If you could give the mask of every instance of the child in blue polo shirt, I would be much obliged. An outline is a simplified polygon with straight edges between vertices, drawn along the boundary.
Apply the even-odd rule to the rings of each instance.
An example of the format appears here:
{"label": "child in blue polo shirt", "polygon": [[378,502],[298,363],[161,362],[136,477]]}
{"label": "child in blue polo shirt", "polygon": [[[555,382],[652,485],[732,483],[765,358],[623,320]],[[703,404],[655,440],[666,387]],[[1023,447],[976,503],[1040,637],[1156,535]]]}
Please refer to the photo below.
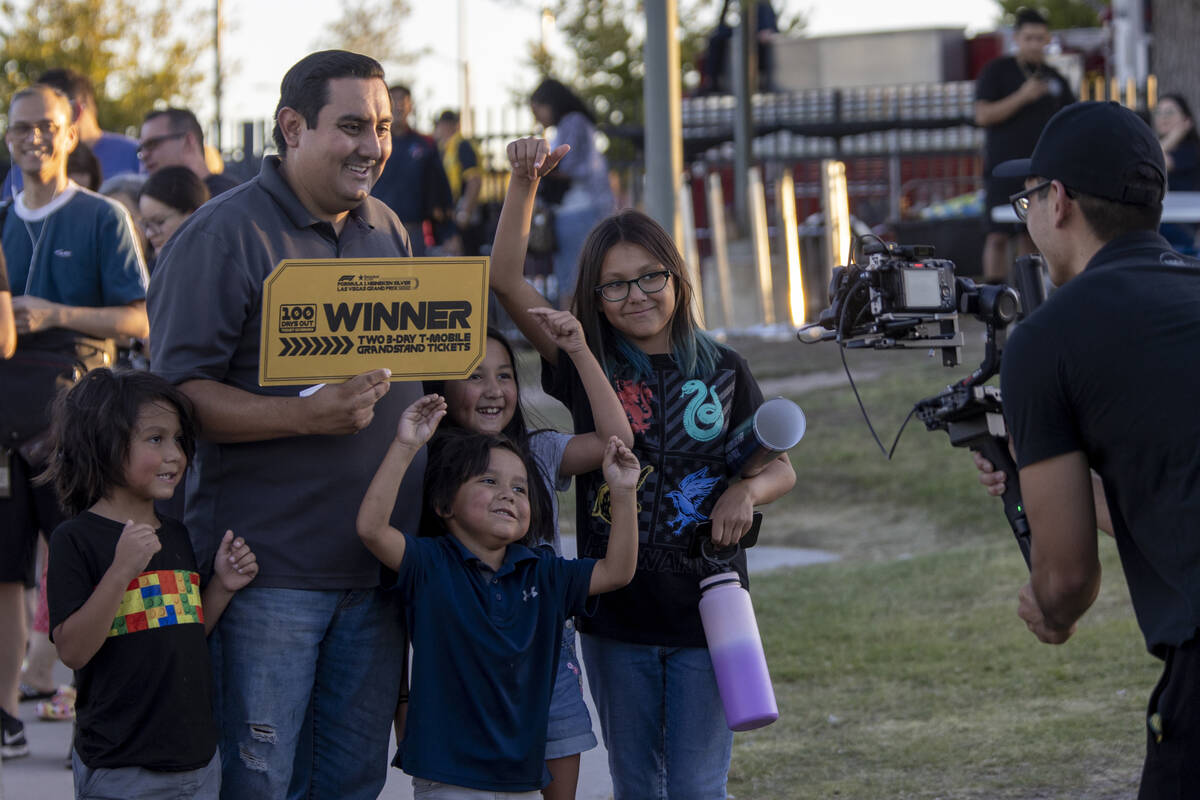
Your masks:
{"label": "child in blue polo shirt", "polygon": [[364,543],[381,562],[398,573],[397,586],[406,600],[406,620],[413,643],[412,692],[405,733],[395,764],[413,776],[415,790],[421,798],[493,796],[496,791],[533,799],[549,779],[543,758],[549,706],[565,618],[587,612],[587,597],[626,586],[635,572],[638,546],[635,495],[640,466],[635,456],[616,436],[609,439],[601,466],[609,485],[611,527],[606,555],[601,559],[566,560],[535,544],[546,540],[551,523],[547,493],[530,457],[505,437],[459,431],[442,433],[430,445],[425,492],[447,535],[425,539],[394,529],[388,522],[401,481],[416,452],[430,440],[447,407],[440,395],[427,395],[405,410],[394,439],[360,506],[356,528]]}

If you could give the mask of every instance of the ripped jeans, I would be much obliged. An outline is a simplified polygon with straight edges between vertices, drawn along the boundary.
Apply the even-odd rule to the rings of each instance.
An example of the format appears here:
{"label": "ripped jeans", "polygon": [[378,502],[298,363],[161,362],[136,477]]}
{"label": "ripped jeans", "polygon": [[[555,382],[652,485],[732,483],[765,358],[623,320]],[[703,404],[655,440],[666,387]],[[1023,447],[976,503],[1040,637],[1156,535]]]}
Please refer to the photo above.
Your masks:
{"label": "ripped jeans", "polygon": [[216,667],[217,718],[221,728],[222,800],[301,799],[307,800],[377,798],[386,780],[389,735],[398,697],[404,645],[401,609],[397,595],[379,590],[319,591],[247,587],[236,594],[218,624],[213,652]]}

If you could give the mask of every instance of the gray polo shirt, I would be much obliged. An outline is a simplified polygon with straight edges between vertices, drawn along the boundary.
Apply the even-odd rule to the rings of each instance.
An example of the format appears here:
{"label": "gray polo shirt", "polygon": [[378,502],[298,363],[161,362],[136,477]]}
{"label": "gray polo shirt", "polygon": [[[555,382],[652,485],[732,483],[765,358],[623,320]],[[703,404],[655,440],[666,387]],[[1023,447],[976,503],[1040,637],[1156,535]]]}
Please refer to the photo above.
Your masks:
{"label": "gray polo shirt", "polygon": [[[351,212],[339,236],[328,222],[319,221],[301,203],[279,172],[279,158],[267,157],[257,177],[207,202],[184,223],[161,253],[148,293],[153,370],[175,384],[194,379],[212,379],[258,395],[295,396],[303,387],[258,386],[262,282],[282,259],[410,256],[411,248],[406,232],[392,211],[372,197]],[[377,404],[372,424],[355,435],[293,437],[237,444],[218,444],[201,440],[187,479],[187,524],[202,572],[209,572],[219,539],[227,528],[244,537],[255,551],[261,569],[254,586],[327,590],[378,586],[380,565],[358,540],[354,526],[359,504],[394,435],[401,412],[423,393],[420,382],[397,382]],[[423,453],[408,471],[391,520],[402,531],[418,530],[424,467]]]}

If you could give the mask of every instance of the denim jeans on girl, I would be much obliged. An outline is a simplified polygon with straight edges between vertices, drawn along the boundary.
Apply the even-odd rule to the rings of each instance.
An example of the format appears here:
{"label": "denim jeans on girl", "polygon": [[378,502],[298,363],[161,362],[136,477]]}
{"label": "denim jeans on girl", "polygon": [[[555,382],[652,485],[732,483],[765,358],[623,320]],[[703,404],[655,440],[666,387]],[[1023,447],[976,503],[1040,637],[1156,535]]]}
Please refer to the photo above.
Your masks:
{"label": "denim jeans on girl", "polygon": [[222,800],[273,798],[338,798],[342,800],[375,800],[387,779],[389,737],[398,697],[404,645],[400,608],[396,595],[377,589],[334,591],[246,588],[236,594],[218,624],[219,646],[212,648],[218,674],[218,708],[223,766]]}
{"label": "denim jeans on girl", "polygon": [[708,649],[632,644],[586,634],[581,636],[583,655],[589,683],[601,725],[613,782],[614,800],[725,800],[733,735],[727,726]]}

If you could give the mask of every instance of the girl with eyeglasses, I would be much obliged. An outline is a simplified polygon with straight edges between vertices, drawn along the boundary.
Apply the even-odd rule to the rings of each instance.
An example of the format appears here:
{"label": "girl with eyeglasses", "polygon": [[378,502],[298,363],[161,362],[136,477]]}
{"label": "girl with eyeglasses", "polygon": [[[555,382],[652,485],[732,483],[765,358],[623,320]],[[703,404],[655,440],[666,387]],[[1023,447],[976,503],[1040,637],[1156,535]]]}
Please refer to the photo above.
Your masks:
{"label": "girl with eyeglasses", "polygon": [[[632,584],[600,599],[595,615],[580,620],[584,661],[609,755],[615,800],[648,796],[700,800],[724,798],[732,746],[698,612],[699,580],[706,575],[704,563],[687,555],[696,524],[711,518],[713,544],[725,547],[739,540],[751,525],[754,507],[784,495],[796,479],[786,455],[756,474],[739,480],[725,466],[724,441],[730,430],[753,413],[764,398],[743,357],[712,339],[698,326],[692,307],[693,293],[678,249],[662,227],[644,213],[625,209],[594,226],[582,248],[572,310],[581,323],[588,343],[621,401],[634,432],[634,452],[642,465],[638,485],[640,556]],[[552,152],[543,140],[529,137],[509,144],[508,155],[513,170],[492,251],[491,287],[511,317],[543,358],[543,387],[571,410],[576,432],[593,430],[592,413],[577,373],[529,311],[547,303],[521,275],[536,186],[568,151],[562,145]],[[608,486],[598,471],[576,478],[578,553],[589,558],[605,553],[610,515]],[[732,563],[747,586],[745,555],[739,553]]]}

